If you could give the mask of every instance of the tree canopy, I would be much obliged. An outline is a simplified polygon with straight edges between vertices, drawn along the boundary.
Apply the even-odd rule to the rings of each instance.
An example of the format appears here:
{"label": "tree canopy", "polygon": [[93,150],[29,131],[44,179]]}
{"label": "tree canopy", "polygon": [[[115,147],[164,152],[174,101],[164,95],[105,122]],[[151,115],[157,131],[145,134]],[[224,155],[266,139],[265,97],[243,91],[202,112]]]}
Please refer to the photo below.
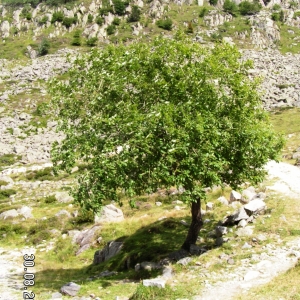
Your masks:
{"label": "tree canopy", "polygon": [[94,49],[91,53],[80,56],[75,60],[68,81],[54,80],[50,87],[53,111],[59,121],[59,127],[67,136],[61,144],[55,143],[52,153],[53,160],[58,169],[69,170],[78,161],[84,161],[89,167],[87,171],[80,175],[74,199],[83,207],[97,211],[106,199],[118,201],[118,193],[122,190],[131,200],[138,195],[156,192],[157,188],[184,187],[181,197],[192,206],[192,222],[188,239],[182,247],[188,249],[190,244],[195,243],[201,224],[200,200],[206,196],[203,188],[227,184],[234,187],[246,181],[256,183],[261,181],[265,174],[263,166],[269,159],[275,159],[283,144],[282,138],[273,132],[257,91],[258,81],[249,79],[247,71],[251,66],[251,61],[242,61],[238,48],[225,44],[219,44],[212,48],[205,47],[178,34],[172,39],[160,37],[149,43],[134,43],[128,46],[121,45],[108,46],[104,49]]}

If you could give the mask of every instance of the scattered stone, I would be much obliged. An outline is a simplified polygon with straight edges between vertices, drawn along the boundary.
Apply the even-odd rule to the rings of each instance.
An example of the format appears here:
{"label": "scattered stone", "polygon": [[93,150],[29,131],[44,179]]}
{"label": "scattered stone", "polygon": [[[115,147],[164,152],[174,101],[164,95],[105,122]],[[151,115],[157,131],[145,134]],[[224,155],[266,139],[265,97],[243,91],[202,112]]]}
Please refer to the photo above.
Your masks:
{"label": "scattered stone", "polygon": [[19,214],[18,214],[17,210],[13,209],[11,210],[9,210],[4,212],[0,214],[0,219],[2,219],[6,220],[8,218],[13,218],[18,217]]}
{"label": "scattered stone", "polygon": [[161,206],[162,204],[162,202],[156,202],[156,204],[155,202],[156,206]]}
{"label": "scattered stone", "polygon": [[165,279],[169,279],[173,277],[173,271],[172,267],[168,266],[166,266],[163,268],[162,277]]}
{"label": "scattered stone", "polygon": [[61,210],[54,215],[57,217],[65,216],[69,218],[71,217],[71,214],[66,210]]}
{"label": "scattered stone", "polygon": [[212,211],[213,209],[214,204],[212,202],[208,202],[207,204],[206,202],[206,211]]}
{"label": "scattered stone", "polygon": [[230,203],[237,201],[238,201],[242,200],[242,196],[239,192],[232,190],[230,196]]}
{"label": "scattered stone", "polygon": [[249,216],[259,214],[265,213],[264,212],[266,208],[266,205],[264,201],[260,199],[255,199],[244,206],[245,211],[246,211]]}
{"label": "scattered stone", "polygon": [[244,219],[243,219],[239,221],[238,226],[239,227],[240,227],[244,228],[248,223],[249,222]]}
{"label": "scattered stone", "polygon": [[111,204],[104,206],[100,214],[95,216],[95,223],[106,222],[120,222],[124,220],[124,216],[122,210]]}
{"label": "scattered stone", "polygon": [[234,259],[230,258],[227,260],[227,263],[231,265],[235,264],[235,263]]}
{"label": "scattered stone", "polygon": [[217,200],[224,205],[228,206],[229,203],[227,199],[225,198],[227,197],[222,196],[217,199]]}
{"label": "scattered stone", "polygon": [[152,287],[165,288],[166,280],[162,278],[155,278],[153,279],[149,279],[143,280],[143,285],[147,287]]}
{"label": "scattered stone", "polygon": [[98,277],[107,277],[117,275],[117,272],[113,271],[109,271],[108,270],[101,272]]}
{"label": "scattered stone", "polygon": [[242,249],[248,249],[252,248],[252,246],[246,242],[245,243],[242,247]]}
{"label": "scattered stone", "polygon": [[106,261],[120,252],[123,246],[123,243],[121,242],[111,241],[113,242],[109,242],[104,249],[96,251],[94,255],[93,265],[94,264],[99,264],[102,262]]}
{"label": "scattered stone", "polygon": [[227,234],[228,232],[228,231],[227,227],[223,226],[217,226],[215,229],[215,233],[217,237],[222,237],[222,236]]}
{"label": "scattered stone", "polygon": [[68,203],[73,201],[74,200],[73,197],[68,194],[68,192],[56,192],[55,195],[56,200],[61,203]]}
{"label": "scattered stone", "polygon": [[190,257],[185,257],[177,261],[177,264],[180,264],[184,266],[188,265],[192,260],[192,258]]}
{"label": "scattered stone", "polygon": [[21,208],[17,210],[18,214],[23,216],[26,219],[33,218],[33,215],[31,214],[32,208],[31,208],[27,206],[22,206]]}
{"label": "scattered stone", "polygon": [[63,295],[61,293],[57,292],[56,292],[52,294],[52,299],[62,299]]}
{"label": "scattered stone", "polygon": [[241,237],[246,236],[251,236],[253,233],[253,229],[249,227],[244,227],[246,228],[240,228],[236,231],[236,235]]}
{"label": "scattered stone", "polygon": [[71,296],[76,296],[76,295],[80,289],[80,286],[75,283],[71,282],[67,284],[62,287],[61,288],[61,293],[64,294]]}

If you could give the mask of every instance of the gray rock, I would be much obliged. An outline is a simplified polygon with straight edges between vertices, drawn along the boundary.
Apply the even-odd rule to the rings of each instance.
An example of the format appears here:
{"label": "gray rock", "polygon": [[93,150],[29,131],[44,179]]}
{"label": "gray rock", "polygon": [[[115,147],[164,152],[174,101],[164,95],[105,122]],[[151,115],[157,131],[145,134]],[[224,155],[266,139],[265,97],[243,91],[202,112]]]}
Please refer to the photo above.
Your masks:
{"label": "gray rock", "polygon": [[166,280],[162,278],[155,278],[153,279],[149,279],[143,280],[143,285],[147,287],[152,287],[165,288]]}
{"label": "gray rock", "polygon": [[32,208],[31,208],[27,206],[22,206],[21,208],[16,211],[26,219],[33,218],[33,215],[31,214]]}
{"label": "gray rock", "polygon": [[216,243],[215,243],[217,247],[218,247],[222,246],[225,241],[224,241],[223,237],[217,237],[216,239]]}
{"label": "gray rock", "polygon": [[227,227],[223,226],[216,226],[215,231],[216,236],[219,237],[220,237],[227,234],[228,232],[228,231]]}
{"label": "gray rock", "polygon": [[4,212],[0,214],[0,219],[4,219],[4,220],[8,218],[14,218],[19,216],[18,212],[16,211],[18,210],[13,209],[11,210],[9,210]]}
{"label": "gray rock", "polygon": [[227,199],[225,198],[227,197],[222,196],[217,199],[217,200],[224,205],[228,206],[227,205],[229,204]]}
{"label": "gray rock", "polygon": [[102,278],[100,277],[106,277],[113,276],[117,274],[118,273],[114,271],[110,271],[106,270],[106,271],[101,272],[98,277]]}
{"label": "gray rock", "polygon": [[212,211],[213,209],[214,204],[212,202],[208,202],[207,204],[206,202],[206,211]]}
{"label": "gray rock", "polygon": [[243,219],[239,221],[238,226],[239,227],[245,228],[244,227],[249,223],[244,219]]}
{"label": "gray rock", "polygon": [[101,250],[96,251],[94,255],[93,265],[94,264],[99,264],[102,262],[106,261],[120,252],[123,246],[123,243],[121,242],[112,241],[107,244],[106,247]]}
{"label": "gray rock", "polygon": [[172,267],[168,266],[166,266],[163,268],[163,272],[162,277],[166,279],[169,279],[173,277],[173,271]]}
{"label": "gray rock", "polygon": [[206,252],[206,249],[200,247],[196,245],[191,245],[190,248],[190,254],[193,255],[198,256]]}
{"label": "gray rock", "polygon": [[[81,247],[87,244],[89,244],[93,242],[95,238],[94,237],[96,232],[102,228],[98,225],[96,225],[91,228],[83,231],[78,235],[77,234],[76,243],[79,244]],[[76,234],[75,232],[74,234]]]}
{"label": "gray rock", "polygon": [[56,192],[55,195],[56,200],[61,203],[68,203],[73,201],[74,200],[73,197],[68,194],[68,192]]}
{"label": "gray rock", "polygon": [[66,210],[60,210],[59,212],[55,214],[56,217],[65,216],[69,218],[71,217],[71,214]]}
{"label": "gray rock", "polygon": [[80,289],[81,287],[75,283],[71,282],[61,287],[61,293],[67,295],[72,296],[76,296],[76,295]]}
{"label": "gray rock", "polygon": [[161,269],[162,267],[159,263],[151,262],[142,262],[140,265],[140,269],[142,270],[146,270],[151,271],[157,269]]}
{"label": "gray rock", "polygon": [[230,202],[238,201],[242,200],[242,195],[236,191],[232,190],[231,194],[230,195]]}
{"label": "gray rock", "polygon": [[122,210],[116,207],[112,204],[111,204],[104,206],[100,214],[95,216],[95,223],[106,222],[120,222],[124,220],[124,216]]}
{"label": "gray rock", "polygon": [[75,255],[77,256],[83,252],[90,248],[91,245],[90,244],[86,244],[81,247],[79,249],[76,253]]}
{"label": "gray rock", "polygon": [[249,227],[244,227],[246,228],[240,228],[236,231],[236,235],[241,237],[244,236],[251,236],[253,233],[253,229]]}
{"label": "gray rock", "polygon": [[52,299],[62,299],[63,295],[61,293],[57,292],[56,292],[52,294]]}
{"label": "gray rock", "polygon": [[190,257],[185,257],[177,261],[177,264],[180,264],[185,266],[191,262],[192,260],[192,258]]}
{"label": "gray rock", "polygon": [[244,208],[248,215],[250,216],[252,215],[264,213],[265,209],[266,209],[266,205],[264,201],[260,199],[255,199],[244,206]]}

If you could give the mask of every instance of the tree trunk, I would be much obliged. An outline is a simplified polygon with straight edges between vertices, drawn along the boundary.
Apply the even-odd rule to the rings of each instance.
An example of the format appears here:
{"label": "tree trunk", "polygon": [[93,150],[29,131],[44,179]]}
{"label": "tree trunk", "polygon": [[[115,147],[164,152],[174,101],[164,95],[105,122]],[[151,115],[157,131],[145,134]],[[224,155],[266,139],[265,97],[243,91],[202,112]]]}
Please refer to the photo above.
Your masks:
{"label": "tree trunk", "polygon": [[191,208],[192,220],[186,239],[181,248],[185,250],[190,251],[190,247],[191,245],[196,243],[198,236],[198,235],[203,224],[201,212],[201,205],[200,198],[198,198],[196,202],[192,202]]}

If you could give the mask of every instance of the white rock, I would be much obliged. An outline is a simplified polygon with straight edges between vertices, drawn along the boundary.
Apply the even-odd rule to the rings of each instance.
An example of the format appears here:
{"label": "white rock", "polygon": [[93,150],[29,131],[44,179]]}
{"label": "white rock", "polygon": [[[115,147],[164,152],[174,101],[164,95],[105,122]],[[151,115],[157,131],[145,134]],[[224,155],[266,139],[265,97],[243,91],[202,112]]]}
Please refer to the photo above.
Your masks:
{"label": "white rock", "polygon": [[161,278],[154,278],[152,279],[147,279],[143,280],[143,285],[148,287],[152,287],[165,288],[166,280]]}
{"label": "white rock", "polygon": [[238,192],[233,190],[232,191],[230,195],[230,202],[240,201],[242,199],[242,195]]}

